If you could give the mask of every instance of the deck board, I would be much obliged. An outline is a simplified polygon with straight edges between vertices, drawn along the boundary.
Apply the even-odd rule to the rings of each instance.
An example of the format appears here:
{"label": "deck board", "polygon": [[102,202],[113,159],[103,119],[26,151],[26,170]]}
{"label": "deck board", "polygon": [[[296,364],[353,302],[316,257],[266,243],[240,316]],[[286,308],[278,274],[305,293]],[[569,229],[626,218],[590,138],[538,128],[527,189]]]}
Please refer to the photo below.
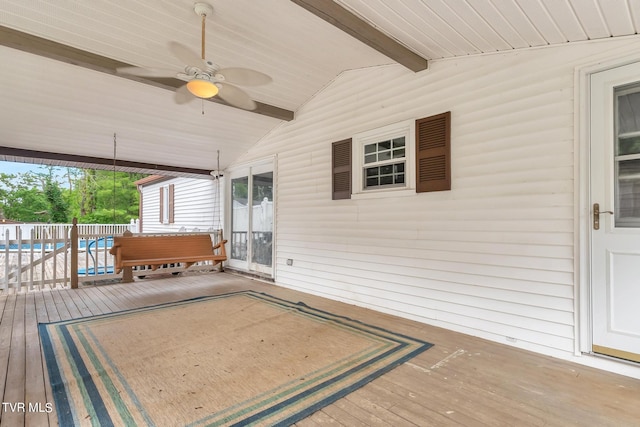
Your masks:
{"label": "deck board", "polygon": [[[25,402],[26,348],[25,318],[26,312],[26,294],[22,294],[16,295],[16,299],[13,316],[13,325],[10,343],[6,380],[6,384],[3,402],[8,402],[20,404]],[[3,412],[2,424],[19,426],[24,425],[25,419],[25,411],[17,407],[15,409]]]}
{"label": "deck board", "polygon": [[[4,307],[0,321],[0,385],[6,385],[7,379],[9,360],[11,348],[11,342],[13,330],[13,326],[19,329],[20,325],[14,325],[14,316],[16,299],[16,295],[7,295]],[[2,386],[0,389],[0,397],[5,403],[6,387]],[[4,417],[4,411],[0,411],[0,423]]]}
{"label": "deck board", "polygon": [[95,298],[95,293],[89,293],[85,288],[81,288],[77,290],[77,295],[83,302],[89,311],[93,315],[97,315],[106,313],[110,312],[109,307],[101,300]]}
{"label": "deck board", "polygon": [[[91,290],[96,291],[91,293],[91,297],[98,301],[102,302],[107,308],[107,312],[111,312],[120,311],[120,309],[116,302],[111,300],[108,295],[103,292],[103,287],[97,287]],[[86,291],[88,292],[89,290],[87,287]]]}
{"label": "deck board", "polygon": [[[192,298],[248,289],[266,293],[292,301],[301,301],[310,306],[346,316],[434,343],[434,347],[372,382],[298,423],[299,427],[325,425],[366,426],[370,425],[391,426],[440,425],[463,426],[542,426],[592,425],[605,426],[636,426],[640,417],[640,381],[473,337],[287,289],[226,273],[213,273],[161,277],[138,280],[130,284],[107,284],[82,286],[78,289],[49,289],[0,295],[0,396],[3,402],[47,403],[53,401],[36,328],[38,323],[107,313]],[[13,413],[0,411],[0,426],[57,426],[55,413],[33,412]]]}
{"label": "deck board", "polygon": [[402,418],[390,412],[373,401],[371,401],[361,394],[352,394],[323,409],[325,413],[335,419],[348,423],[348,425],[361,426],[373,426],[371,425],[381,426],[400,427],[407,424]]}
{"label": "deck board", "polygon": [[51,292],[55,306],[61,318],[64,320],[81,317],[79,310],[75,306],[72,302],[70,298],[63,298],[60,293],[59,289],[55,289],[51,291]]}
{"label": "deck board", "polygon": [[[371,384],[359,394],[364,401],[369,401],[389,411],[392,416],[402,420],[418,420],[427,425],[472,425],[479,426],[484,425],[475,417],[471,417],[461,412],[453,411],[449,409],[453,399],[445,395],[439,400],[437,392],[429,395],[410,390],[396,382],[384,381],[384,377]],[[352,399],[351,395],[347,397],[348,401]],[[402,402],[401,406],[397,402]]]}
{"label": "deck board", "polygon": [[[44,377],[44,366],[42,358],[40,357],[41,349],[37,326],[38,322],[38,316],[36,302],[36,293],[27,293],[25,312],[25,347],[26,355],[31,355],[26,358],[25,375],[25,389],[24,402],[31,402],[46,403],[47,401]],[[44,425],[48,424],[48,416],[44,405],[34,412],[30,411],[25,414],[25,425],[33,426]]]}
{"label": "deck board", "polygon": [[65,300],[71,312],[70,304],[73,304],[73,306],[78,313],[78,317],[86,317],[94,315],[94,314],[89,308],[86,303],[82,298],[79,292],[68,293],[70,298]]}
{"label": "deck board", "polygon": [[43,294],[44,304],[46,309],[47,317],[43,322],[54,322],[62,320],[57,308],[53,299],[53,293],[50,291],[44,291]]}

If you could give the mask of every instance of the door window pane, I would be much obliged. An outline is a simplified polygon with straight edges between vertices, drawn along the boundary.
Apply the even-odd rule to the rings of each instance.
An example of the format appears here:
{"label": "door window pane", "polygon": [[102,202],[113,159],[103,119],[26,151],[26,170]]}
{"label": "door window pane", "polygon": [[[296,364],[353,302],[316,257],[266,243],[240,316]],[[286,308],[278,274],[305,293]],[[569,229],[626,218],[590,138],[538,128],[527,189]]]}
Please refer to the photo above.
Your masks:
{"label": "door window pane", "polygon": [[629,88],[622,88],[617,90],[618,117],[618,131],[619,135],[629,134],[628,133],[640,131],[640,87],[633,87]]}
{"label": "door window pane", "polygon": [[271,267],[272,263],[273,229],[273,172],[257,174],[252,176],[252,237],[251,262],[264,266]]}
{"label": "door window pane", "polygon": [[640,159],[620,161],[617,164],[616,213],[616,226],[621,227],[640,227]]}
{"label": "door window pane", "polygon": [[616,102],[617,119],[616,126],[617,138],[616,155],[620,156],[623,155],[640,154],[640,85],[629,86],[616,89]]}
{"label": "door window pane", "polygon": [[248,200],[248,176],[232,179],[231,184],[232,213],[231,218],[231,259],[247,261],[247,237],[249,221]]}
{"label": "door window pane", "polygon": [[618,148],[617,146],[618,155],[623,155],[636,154],[640,153],[640,135],[634,135],[636,136],[620,137],[618,139]]}

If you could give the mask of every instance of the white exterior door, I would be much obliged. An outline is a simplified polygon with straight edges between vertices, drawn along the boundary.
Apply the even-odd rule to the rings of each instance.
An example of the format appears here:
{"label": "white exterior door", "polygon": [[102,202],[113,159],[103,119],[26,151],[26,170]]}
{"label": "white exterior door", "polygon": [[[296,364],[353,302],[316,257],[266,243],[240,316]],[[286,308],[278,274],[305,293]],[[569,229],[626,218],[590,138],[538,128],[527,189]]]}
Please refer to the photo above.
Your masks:
{"label": "white exterior door", "polygon": [[273,163],[252,166],[231,172],[230,189],[230,217],[231,252],[228,263],[232,267],[273,277],[273,243],[274,221],[274,182]]}
{"label": "white exterior door", "polygon": [[591,270],[592,352],[640,362],[640,62],[597,73],[591,74],[590,125]]}

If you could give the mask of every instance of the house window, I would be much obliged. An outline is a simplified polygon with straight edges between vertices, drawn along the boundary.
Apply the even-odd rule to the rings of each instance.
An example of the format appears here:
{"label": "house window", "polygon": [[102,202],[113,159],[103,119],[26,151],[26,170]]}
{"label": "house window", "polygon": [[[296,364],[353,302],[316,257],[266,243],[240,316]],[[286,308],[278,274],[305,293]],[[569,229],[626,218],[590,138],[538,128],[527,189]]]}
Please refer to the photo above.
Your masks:
{"label": "house window", "polygon": [[336,200],[340,199],[385,197],[391,191],[394,195],[408,195],[418,193],[451,190],[451,112],[446,112],[441,114],[398,123],[358,134],[352,138],[333,143],[331,156],[332,166],[332,198]]}
{"label": "house window", "polygon": [[159,200],[159,222],[162,224],[171,224],[175,222],[174,215],[174,183],[169,185],[160,187]]}
{"label": "house window", "polygon": [[405,182],[406,146],[406,141],[404,136],[401,137],[364,145],[364,189],[389,187],[394,186],[404,186]]}
{"label": "house window", "polygon": [[353,170],[354,194],[361,194],[409,189],[413,188],[413,182],[414,170],[412,152],[414,145],[414,121],[405,121],[362,133],[354,136],[353,153]]}

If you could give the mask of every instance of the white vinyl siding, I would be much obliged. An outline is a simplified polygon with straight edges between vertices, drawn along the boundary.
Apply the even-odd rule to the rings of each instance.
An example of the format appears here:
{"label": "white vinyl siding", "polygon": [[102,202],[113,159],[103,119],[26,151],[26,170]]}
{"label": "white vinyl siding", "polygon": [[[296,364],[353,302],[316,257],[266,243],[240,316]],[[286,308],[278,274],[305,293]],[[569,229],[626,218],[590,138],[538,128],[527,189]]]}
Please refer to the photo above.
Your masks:
{"label": "white vinyl siding", "polygon": [[[142,187],[142,202],[143,210],[142,215],[143,233],[178,231],[183,227],[188,231],[192,231],[196,228],[201,231],[222,228],[223,223],[219,204],[225,199],[221,196],[219,200],[217,195],[218,185],[215,180],[191,178],[174,178],[160,182],[149,184]],[[160,223],[158,214],[160,207],[159,188],[165,187],[174,184],[174,223],[169,223],[165,218],[164,225]],[[219,188],[222,193],[224,184],[221,182]],[[167,199],[165,194],[165,205]]]}
{"label": "white vinyl siding", "polygon": [[[574,351],[574,298],[577,279],[574,271],[575,193],[575,67],[636,53],[640,43],[632,40],[577,44],[430,62],[430,69],[416,74],[395,65],[344,72],[298,111],[294,121],[282,125],[240,159],[241,163],[277,153],[278,171],[276,282],[280,285],[560,357],[570,357]],[[389,124],[437,114],[451,110],[452,191],[390,194],[386,197],[331,200],[331,143]]]}

